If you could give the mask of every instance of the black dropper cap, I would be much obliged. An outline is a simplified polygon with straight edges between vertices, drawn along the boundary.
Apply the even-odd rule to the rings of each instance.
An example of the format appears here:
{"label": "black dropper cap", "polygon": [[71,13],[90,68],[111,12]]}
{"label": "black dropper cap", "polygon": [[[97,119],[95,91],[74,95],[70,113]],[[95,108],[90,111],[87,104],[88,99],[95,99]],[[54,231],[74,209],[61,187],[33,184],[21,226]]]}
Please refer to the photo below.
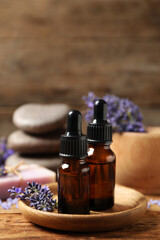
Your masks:
{"label": "black dropper cap", "polygon": [[100,100],[96,100],[94,104],[94,119],[92,123],[89,123],[88,127],[87,128],[87,138],[88,142],[103,143],[107,142],[109,145],[112,141],[112,125],[107,122],[107,106],[106,102],[102,99],[98,99]]}
{"label": "black dropper cap", "polygon": [[80,112],[76,110],[73,110],[68,113],[67,126],[66,132],[65,134],[61,136],[61,145],[60,154],[58,154],[62,157],[66,157],[71,158],[69,157],[76,158],[86,158],[87,156],[87,142],[86,135],[83,135],[82,132],[82,117]]}

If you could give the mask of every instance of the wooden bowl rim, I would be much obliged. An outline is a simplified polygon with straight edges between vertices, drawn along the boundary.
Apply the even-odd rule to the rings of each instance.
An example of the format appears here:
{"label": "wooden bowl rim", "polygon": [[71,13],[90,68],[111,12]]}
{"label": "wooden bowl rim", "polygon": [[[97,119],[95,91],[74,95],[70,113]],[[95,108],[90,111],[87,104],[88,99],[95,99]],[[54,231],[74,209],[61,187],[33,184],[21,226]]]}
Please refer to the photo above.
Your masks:
{"label": "wooden bowl rim", "polygon": [[[160,127],[156,126],[158,127],[148,127],[146,128],[147,132],[121,132],[123,133],[116,132],[112,133],[115,135],[122,136],[131,136],[129,137],[135,136],[149,138],[154,136],[155,137],[160,137]],[[157,130],[159,131],[156,131]]]}
{"label": "wooden bowl rim", "polygon": [[[55,217],[60,219],[62,218],[83,219],[93,219],[93,217],[97,219],[101,218],[103,214],[103,218],[108,217],[106,218],[120,215],[123,213],[129,213],[135,211],[142,206],[146,204],[146,210],[147,208],[147,200],[145,196],[139,192],[131,188],[123,186],[116,184],[117,187],[123,187],[121,188],[131,189],[131,190],[136,192],[140,196],[141,194],[141,199],[139,204],[136,206],[129,209],[116,212],[103,212],[105,211],[96,212],[94,215],[94,212],[91,214],[82,215],[78,214],[66,214],[51,212],[47,212],[38,210],[31,207],[27,205],[24,201],[20,200],[19,199],[18,205],[19,203],[20,208],[26,209],[27,211],[31,211],[36,214],[40,214],[46,216]],[[57,183],[52,183],[54,184],[45,184],[48,186],[55,185],[56,187]]]}

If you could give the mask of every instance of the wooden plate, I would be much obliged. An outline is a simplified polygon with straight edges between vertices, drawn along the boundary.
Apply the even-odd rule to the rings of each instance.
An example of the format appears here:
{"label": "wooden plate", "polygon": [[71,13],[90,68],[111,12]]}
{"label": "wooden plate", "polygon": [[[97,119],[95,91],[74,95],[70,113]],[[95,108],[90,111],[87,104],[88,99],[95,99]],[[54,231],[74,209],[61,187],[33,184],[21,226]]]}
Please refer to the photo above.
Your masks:
{"label": "wooden plate", "polygon": [[[50,213],[37,210],[27,206],[25,202],[19,200],[19,206],[20,210],[26,219],[33,223],[46,227],[61,230],[79,232],[88,232],[107,231],[123,227],[130,224],[136,222],[139,218],[143,216],[146,211],[147,207],[147,201],[143,194],[130,188],[124,187],[116,184],[115,193],[115,204],[113,208],[107,211],[99,212],[91,211],[89,215],[81,215],[65,214],[61,214],[57,212]],[[52,192],[57,196],[57,183],[49,185]]]}

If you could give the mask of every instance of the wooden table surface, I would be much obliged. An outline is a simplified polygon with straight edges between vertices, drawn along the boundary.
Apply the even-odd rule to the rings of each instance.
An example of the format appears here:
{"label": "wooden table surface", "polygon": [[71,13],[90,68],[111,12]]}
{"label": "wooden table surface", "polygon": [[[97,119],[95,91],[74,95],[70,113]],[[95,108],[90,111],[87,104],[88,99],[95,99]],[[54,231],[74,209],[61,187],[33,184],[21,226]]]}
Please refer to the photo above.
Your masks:
{"label": "wooden table surface", "polygon": [[[46,240],[53,239],[59,240],[72,239],[82,239],[87,240],[102,239],[100,240],[107,239],[129,239],[127,240],[138,239],[150,240],[153,239],[160,239],[160,209],[157,205],[153,205],[148,210],[143,218],[139,220],[136,224],[114,231],[110,232],[92,233],[80,233],[62,232],[54,230],[44,228],[33,224],[27,221],[15,207],[9,210],[4,210],[0,208],[0,239],[44,239],[48,239]],[[150,195],[149,199],[150,198],[160,199],[160,197],[151,197]]]}

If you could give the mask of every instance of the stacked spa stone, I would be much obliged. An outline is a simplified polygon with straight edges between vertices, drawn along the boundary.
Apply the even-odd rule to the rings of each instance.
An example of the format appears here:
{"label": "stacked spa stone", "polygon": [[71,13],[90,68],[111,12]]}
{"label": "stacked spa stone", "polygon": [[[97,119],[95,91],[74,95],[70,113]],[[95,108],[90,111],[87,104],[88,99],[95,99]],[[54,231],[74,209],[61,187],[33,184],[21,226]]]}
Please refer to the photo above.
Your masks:
{"label": "stacked spa stone", "polygon": [[7,159],[6,165],[10,166],[14,166],[21,161],[23,161],[28,164],[35,163],[55,171],[59,165],[61,161],[59,157],[60,143],[60,137],[64,132],[64,125],[66,121],[66,117],[69,110],[69,106],[65,104],[28,104],[21,106],[14,112],[13,117],[13,121],[14,125],[19,129],[9,135],[8,140],[8,147],[12,148],[16,152]]}

